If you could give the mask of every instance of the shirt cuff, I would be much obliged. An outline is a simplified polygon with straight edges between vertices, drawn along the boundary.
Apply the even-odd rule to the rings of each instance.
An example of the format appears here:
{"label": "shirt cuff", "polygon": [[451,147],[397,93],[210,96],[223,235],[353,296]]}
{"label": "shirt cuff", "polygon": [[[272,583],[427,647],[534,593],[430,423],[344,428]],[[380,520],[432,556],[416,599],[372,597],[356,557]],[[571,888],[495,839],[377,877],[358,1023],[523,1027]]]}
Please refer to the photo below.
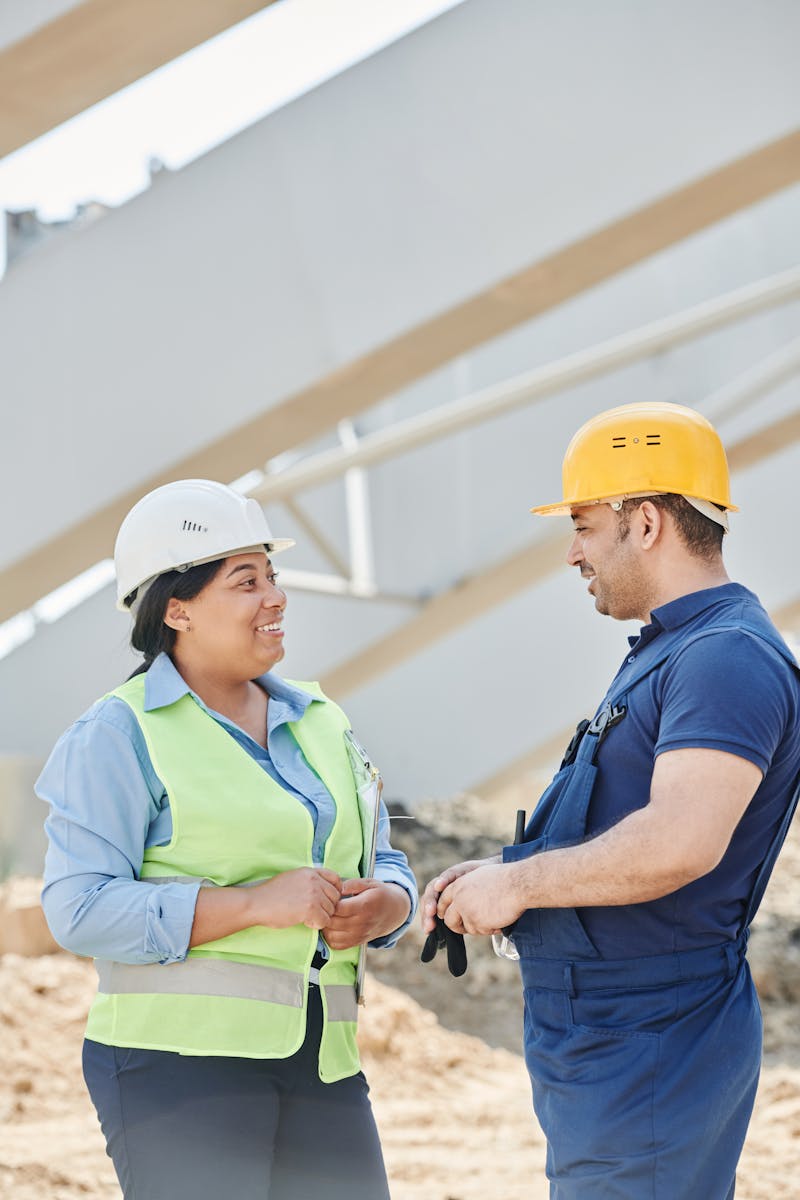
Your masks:
{"label": "shirt cuff", "polygon": [[377,949],[389,949],[394,947],[412,923],[417,912],[418,900],[416,889],[412,890],[405,878],[388,870],[381,871],[376,867],[375,877],[382,882],[398,884],[408,895],[410,902],[410,911],[405,921],[395,930],[378,938],[372,940],[368,943],[369,947]]}
{"label": "shirt cuff", "polygon": [[514,845],[510,845],[502,847],[502,863],[508,863],[519,862],[531,857],[541,852],[544,848],[541,843],[541,839],[535,839],[531,841]]}
{"label": "shirt cuff", "polygon": [[201,882],[161,884],[143,880],[139,886],[147,886],[152,893],[147,899],[145,915],[145,939],[147,952],[155,957],[162,964],[183,961],[188,953],[197,897]]}

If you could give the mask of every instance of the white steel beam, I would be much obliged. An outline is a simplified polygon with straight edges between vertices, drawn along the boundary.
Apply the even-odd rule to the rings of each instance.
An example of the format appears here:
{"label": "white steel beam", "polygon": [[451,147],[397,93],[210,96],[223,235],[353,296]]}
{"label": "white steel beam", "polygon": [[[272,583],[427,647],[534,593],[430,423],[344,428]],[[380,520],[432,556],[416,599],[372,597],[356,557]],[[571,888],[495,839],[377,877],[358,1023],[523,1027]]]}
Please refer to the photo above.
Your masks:
{"label": "white steel beam", "polygon": [[[177,477],[238,478],[254,461],[307,442],[460,356],[631,268],[654,281],[645,311],[660,312],[665,260],[645,268],[642,261],[768,198],[800,180],[800,146],[794,85],[800,10],[788,0],[770,6],[770,17],[719,0],[636,6],[636,19],[609,24],[604,5],[581,4],[583,39],[576,42],[571,6],[510,4],[471,0],[280,110],[87,228],[27,256],[0,287],[0,325],[5,329],[1,394],[14,398],[14,414],[0,446],[0,507],[10,512],[32,477],[47,479],[51,490],[29,490],[0,546],[0,620],[110,553],[120,520],[143,492]],[[117,413],[137,413],[109,449],[109,401]],[[638,62],[638,105],[630,105],[629,66]],[[702,277],[677,286],[678,294],[703,295]],[[790,252],[776,240],[771,262],[788,266]],[[743,280],[741,255],[732,254],[730,280]],[[575,133],[575,153],[564,156],[563,128]],[[192,396],[190,416],[173,402],[176,395]],[[59,397],[42,428],[41,403]],[[681,89],[674,90],[674,61],[681,62]],[[219,221],[219,213],[236,211],[237,221]],[[558,122],[531,116],[556,111]]]}
{"label": "white steel beam", "polygon": [[[374,588],[374,557],[372,551],[372,542],[368,482],[364,469],[354,467],[346,471],[344,478],[349,551],[350,555],[350,576],[354,583],[363,588]],[[354,449],[359,443],[352,420],[347,419],[340,422],[338,428],[340,440],[344,449]]]}
{"label": "white steel beam", "polygon": [[712,422],[729,418],[745,409],[755,400],[767,394],[800,373],[800,338],[796,338],[705,399],[702,405],[702,411]]}
{"label": "white steel beam", "polygon": [[379,601],[418,609],[424,603],[417,597],[380,591],[373,585],[353,579],[296,569],[281,567],[280,572],[281,583],[293,591],[304,591],[367,601]]}
{"label": "white steel beam", "polygon": [[[526,373],[364,437],[353,444],[327,450],[259,483],[250,493],[263,504],[283,499],[298,491],[325,483],[356,467],[366,467],[499,416],[724,327],[731,323],[800,297],[800,267],[795,267],[658,321],[574,353]],[[796,345],[792,352],[771,365],[768,377],[786,378],[787,370],[795,370],[798,354]]]}

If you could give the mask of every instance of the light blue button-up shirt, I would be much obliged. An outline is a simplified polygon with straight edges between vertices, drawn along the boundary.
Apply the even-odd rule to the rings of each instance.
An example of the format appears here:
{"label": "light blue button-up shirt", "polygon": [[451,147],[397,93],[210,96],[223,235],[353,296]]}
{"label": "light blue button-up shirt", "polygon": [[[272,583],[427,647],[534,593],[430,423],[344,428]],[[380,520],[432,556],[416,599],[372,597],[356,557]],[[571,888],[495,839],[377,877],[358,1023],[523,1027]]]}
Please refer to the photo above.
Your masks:
{"label": "light blue button-up shirt", "polygon": [[[129,963],[174,962],[186,958],[199,883],[161,884],[157,889],[137,882],[145,848],[167,844],[172,836],[172,817],[165,787],[154,770],[140,726],[127,703],[112,695],[97,702],[60,738],[36,784],[36,793],[51,806],[45,827],[48,837],[42,904],[55,940],[74,953]],[[313,861],[320,865],[335,818],[335,801],[306,760],[287,723],[300,720],[309,704],[326,702],[268,672],[258,680],[269,696],[266,750],[225,716],[209,709],[187,685],[168,656],[161,653],[146,674],[144,707],[148,711],[170,705],[188,693],[279,785],[308,809],[314,823]],[[380,948],[394,945],[414,917],[417,900],[416,884],[405,855],[390,846],[388,813],[381,804],[375,878],[403,886],[411,900],[411,913],[400,929],[369,944]]]}

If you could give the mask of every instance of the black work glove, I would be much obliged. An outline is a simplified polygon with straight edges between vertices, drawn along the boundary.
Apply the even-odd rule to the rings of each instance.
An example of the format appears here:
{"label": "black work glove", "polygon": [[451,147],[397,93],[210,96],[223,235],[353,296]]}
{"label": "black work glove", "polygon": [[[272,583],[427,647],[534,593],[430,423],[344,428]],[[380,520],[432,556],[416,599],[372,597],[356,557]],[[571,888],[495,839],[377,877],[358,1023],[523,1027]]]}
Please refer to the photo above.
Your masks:
{"label": "black work glove", "polygon": [[464,939],[463,935],[450,929],[438,915],[435,918],[435,927],[428,935],[420,955],[420,960],[424,963],[430,962],[436,955],[439,950],[446,948],[448,968],[453,977],[461,977],[467,969],[467,959]]}

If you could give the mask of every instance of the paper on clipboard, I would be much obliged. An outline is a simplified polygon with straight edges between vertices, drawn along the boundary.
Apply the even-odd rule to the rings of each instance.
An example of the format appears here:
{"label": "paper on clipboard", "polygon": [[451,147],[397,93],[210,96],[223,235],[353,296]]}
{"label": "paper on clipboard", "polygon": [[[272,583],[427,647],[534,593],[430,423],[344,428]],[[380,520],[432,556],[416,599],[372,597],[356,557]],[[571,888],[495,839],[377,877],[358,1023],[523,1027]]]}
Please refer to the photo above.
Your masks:
{"label": "paper on clipboard", "polygon": [[[380,773],[359,743],[350,729],[343,734],[356,786],[362,831],[363,850],[360,866],[361,878],[372,878],[375,868],[382,782]],[[366,960],[366,947],[362,945],[359,951],[356,981],[356,997],[359,1004],[364,1005],[364,980]]]}

